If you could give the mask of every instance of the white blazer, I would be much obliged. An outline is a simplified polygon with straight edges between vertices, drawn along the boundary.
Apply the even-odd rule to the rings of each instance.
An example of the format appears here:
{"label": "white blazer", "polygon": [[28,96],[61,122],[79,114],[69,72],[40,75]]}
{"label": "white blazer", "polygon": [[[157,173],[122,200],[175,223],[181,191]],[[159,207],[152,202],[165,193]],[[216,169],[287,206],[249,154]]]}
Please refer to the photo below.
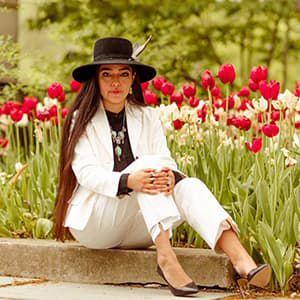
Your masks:
{"label": "white blazer", "polygon": [[[92,120],[88,124],[84,133],[80,138],[75,148],[75,153],[72,165],[78,183],[70,200],[64,226],[80,230],[83,230],[88,221],[94,206],[95,201],[100,200],[102,196],[111,197],[116,197],[118,189],[119,181],[122,172],[112,172],[114,165],[113,148],[110,128],[102,102]],[[128,132],[133,155],[136,158],[148,155],[157,155],[163,159],[170,168],[177,170],[176,164],[171,157],[157,112],[153,108],[147,107],[141,107],[127,103],[125,107]]]}

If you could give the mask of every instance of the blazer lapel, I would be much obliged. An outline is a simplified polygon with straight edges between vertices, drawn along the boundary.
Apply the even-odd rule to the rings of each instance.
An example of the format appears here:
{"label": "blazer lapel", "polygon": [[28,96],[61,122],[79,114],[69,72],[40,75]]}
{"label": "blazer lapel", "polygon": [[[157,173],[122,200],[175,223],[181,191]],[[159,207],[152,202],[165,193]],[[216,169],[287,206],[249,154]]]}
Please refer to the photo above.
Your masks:
{"label": "blazer lapel", "polygon": [[[109,155],[109,157],[113,162],[113,149],[111,137],[111,132],[106,114],[103,105],[102,101],[100,101],[100,106],[97,111],[95,115],[92,119],[92,123],[94,127],[94,131],[96,135],[97,139],[100,143],[102,147],[106,150],[108,155]],[[100,153],[102,149],[99,149]]]}
{"label": "blazer lapel", "polygon": [[132,153],[136,159],[136,152],[141,132],[142,122],[141,117],[142,119],[142,112],[140,108],[133,105],[127,104],[126,105],[126,114],[127,126]]}

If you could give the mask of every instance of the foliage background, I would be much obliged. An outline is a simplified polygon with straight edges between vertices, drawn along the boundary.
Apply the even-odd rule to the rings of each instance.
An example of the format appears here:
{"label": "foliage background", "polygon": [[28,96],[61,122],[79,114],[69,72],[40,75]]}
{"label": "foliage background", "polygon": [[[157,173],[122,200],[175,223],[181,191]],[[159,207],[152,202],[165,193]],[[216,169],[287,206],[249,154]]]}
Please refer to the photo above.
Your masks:
{"label": "foliage background", "polygon": [[269,69],[270,78],[280,81],[283,89],[287,87],[291,90],[298,79],[300,44],[300,2],[293,0],[225,0],[199,1],[189,0],[184,1],[174,0],[117,0],[113,1],[103,0],[71,0],[67,1],[51,0],[20,0],[20,43],[24,53],[29,52],[21,60],[24,80],[29,84],[38,84],[42,86],[53,81],[67,82],[70,78],[71,70],[77,65],[91,61],[93,42],[100,37],[109,36],[122,36],[141,43],[151,34],[153,38],[148,48],[142,55],[142,61],[156,67],[159,72],[175,83],[190,81],[199,82],[199,74],[207,68],[216,73],[219,65],[223,63],[234,63],[240,78],[234,83],[240,86],[246,84],[251,67],[257,65],[266,65]]}

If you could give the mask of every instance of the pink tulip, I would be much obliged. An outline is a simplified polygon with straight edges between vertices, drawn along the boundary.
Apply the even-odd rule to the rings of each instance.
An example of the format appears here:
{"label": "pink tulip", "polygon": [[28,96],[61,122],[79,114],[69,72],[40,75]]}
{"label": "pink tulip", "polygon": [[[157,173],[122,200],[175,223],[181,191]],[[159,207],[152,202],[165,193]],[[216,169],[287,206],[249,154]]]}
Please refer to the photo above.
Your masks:
{"label": "pink tulip", "polygon": [[170,103],[176,103],[178,107],[179,106],[180,107],[182,103],[183,99],[183,97],[181,93],[173,93],[170,97]]}
{"label": "pink tulip", "polygon": [[23,116],[23,112],[20,110],[12,110],[10,114],[11,119],[15,122],[17,122],[21,120]]}
{"label": "pink tulip", "polygon": [[58,98],[61,94],[63,91],[62,87],[59,83],[55,83],[55,82],[51,84],[48,88],[48,94],[50,98]]}
{"label": "pink tulip", "polygon": [[197,107],[199,104],[199,99],[194,97],[190,97],[189,100],[189,105],[192,107]]}
{"label": "pink tulip", "polygon": [[190,97],[194,97],[196,93],[196,86],[194,82],[192,85],[191,85],[187,83],[183,84],[182,91],[183,89],[183,95],[188,98]]}
{"label": "pink tulip", "polygon": [[252,143],[251,145],[249,142],[244,143],[247,145],[248,150],[254,153],[256,153],[260,151],[262,147],[262,138],[253,138]]}
{"label": "pink tulip", "polygon": [[165,78],[162,76],[160,76],[152,80],[152,82],[151,82],[153,87],[158,90],[160,90],[163,83],[166,82]]}
{"label": "pink tulip", "polygon": [[81,87],[81,83],[75,80],[71,80],[69,84],[71,92],[77,92],[79,91]]}
{"label": "pink tulip", "polygon": [[173,125],[176,130],[177,130],[181,129],[184,124],[184,122],[180,121],[182,120],[177,119],[173,121]]}
{"label": "pink tulip", "polygon": [[250,93],[248,87],[242,87],[238,93],[238,96],[241,97],[248,97]]}
{"label": "pink tulip", "polygon": [[269,123],[271,124],[267,124],[263,125],[262,129],[262,133],[263,132],[265,136],[269,137],[273,137],[277,135],[279,132],[279,127],[275,124]]}
{"label": "pink tulip", "polygon": [[261,93],[261,95],[267,100],[271,100],[269,99],[276,100],[277,100],[280,89],[280,83],[275,81],[276,80],[271,80],[269,84],[265,81],[262,81],[259,85],[259,89]]}
{"label": "pink tulip", "polygon": [[174,85],[168,82],[164,82],[161,86],[161,91],[165,96],[169,95],[169,96],[173,94],[174,90]]}
{"label": "pink tulip", "polygon": [[150,82],[144,82],[140,84],[141,86],[142,91],[143,93],[148,89],[149,83]]}
{"label": "pink tulip", "polygon": [[268,69],[263,66],[259,66],[257,67],[253,67],[251,70],[250,75],[250,79],[254,81],[255,83],[259,84],[259,82],[267,79],[267,74],[268,74],[267,70]]}
{"label": "pink tulip", "polygon": [[251,79],[249,79],[248,82],[248,87],[254,92],[258,90],[259,89],[259,85],[256,83]]}
{"label": "pink tulip", "polygon": [[217,76],[223,84],[231,83],[234,81],[235,77],[235,70],[232,64],[224,64],[220,66],[219,71]]}
{"label": "pink tulip", "polygon": [[144,99],[146,104],[148,105],[152,105],[156,106],[158,104],[158,100],[156,94],[148,90],[146,90],[144,94]]}
{"label": "pink tulip", "polygon": [[205,70],[205,72],[204,70],[201,76],[201,81],[203,89],[206,90],[209,88],[212,89],[215,85],[215,81],[209,70]]}

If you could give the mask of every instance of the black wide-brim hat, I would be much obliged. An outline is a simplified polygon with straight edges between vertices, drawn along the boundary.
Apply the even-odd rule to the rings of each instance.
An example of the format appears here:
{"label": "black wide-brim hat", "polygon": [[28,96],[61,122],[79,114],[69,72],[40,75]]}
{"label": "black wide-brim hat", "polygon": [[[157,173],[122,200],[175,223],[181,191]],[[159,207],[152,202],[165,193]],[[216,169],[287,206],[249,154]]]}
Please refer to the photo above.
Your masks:
{"label": "black wide-brim hat", "polygon": [[146,65],[142,64],[135,60],[136,54],[134,53],[132,43],[128,40],[123,38],[115,37],[108,37],[97,40],[94,45],[94,59],[92,63],[83,65],[78,67],[74,69],[72,74],[74,79],[79,82],[84,82],[88,80],[97,75],[98,66],[105,64],[124,64],[132,66],[138,74],[141,82],[145,82],[150,80],[155,77],[156,71],[153,67]]}

